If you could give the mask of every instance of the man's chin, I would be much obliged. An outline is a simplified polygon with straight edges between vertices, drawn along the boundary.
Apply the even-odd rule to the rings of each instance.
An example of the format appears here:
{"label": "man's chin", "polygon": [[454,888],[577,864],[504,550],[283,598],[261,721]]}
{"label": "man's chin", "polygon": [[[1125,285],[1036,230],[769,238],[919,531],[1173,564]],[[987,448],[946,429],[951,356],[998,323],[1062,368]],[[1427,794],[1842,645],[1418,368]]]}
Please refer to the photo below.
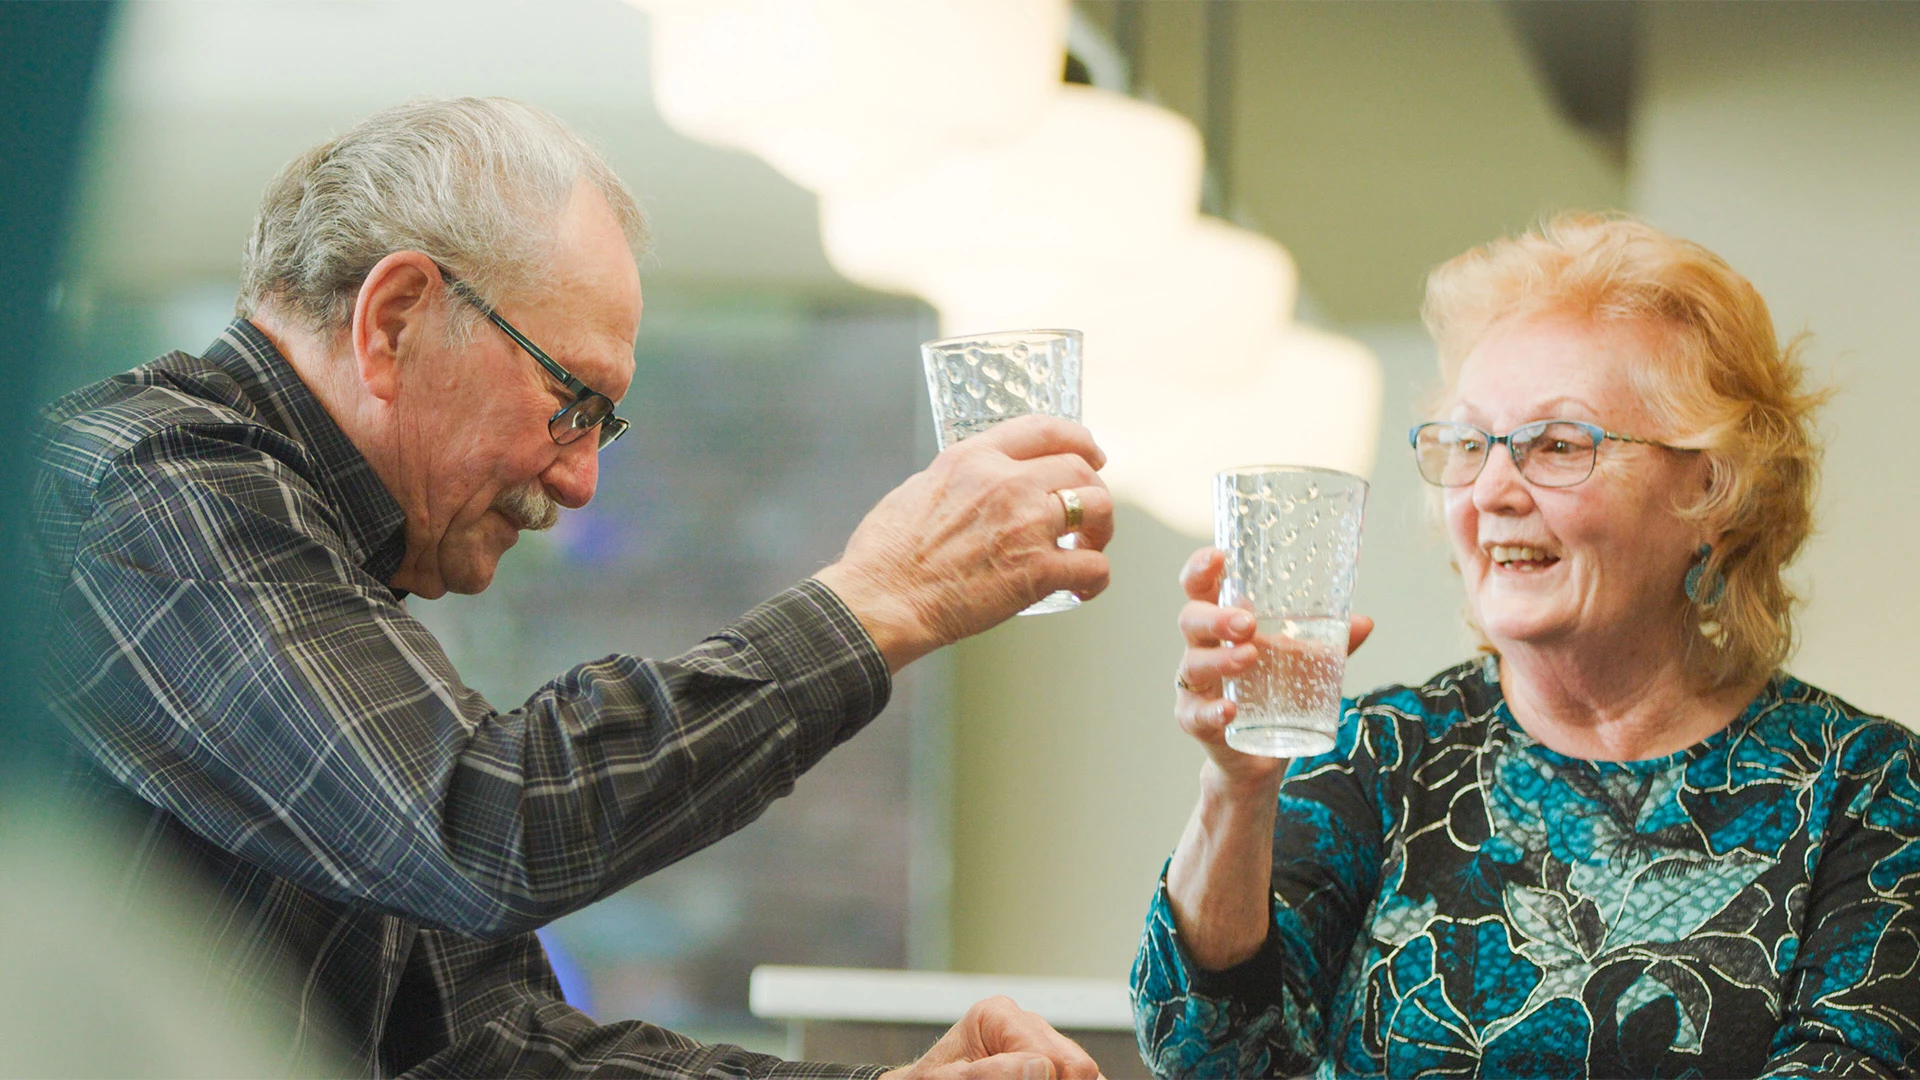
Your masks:
{"label": "man's chin", "polygon": [[449,591],[466,595],[477,594],[489,587],[495,577],[500,559],[506,551],[517,543],[519,534],[516,530],[507,536],[504,544],[497,549],[473,553],[471,558],[460,560],[448,577],[447,587]]}
{"label": "man's chin", "polygon": [[490,543],[482,550],[465,552],[455,557],[443,560],[441,564],[440,592],[467,595],[477,594],[488,588],[494,579],[501,556],[517,542],[518,531],[503,530],[496,543]]}
{"label": "man's chin", "polygon": [[436,599],[448,593],[470,595],[480,593],[491,585],[501,557],[517,543],[520,534],[504,514],[491,512],[458,534],[443,538],[443,543],[432,549],[431,554],[408,560],[407,566],[389,583],[425,600]]}
{"label": "man's chin", "polygon": [[448,576],[445,582],[445,591],[465,595],[474,595],[482,592],[490,586],[497,568],[497,560],[486,562],[484,566],[465,568],[460,573]]}

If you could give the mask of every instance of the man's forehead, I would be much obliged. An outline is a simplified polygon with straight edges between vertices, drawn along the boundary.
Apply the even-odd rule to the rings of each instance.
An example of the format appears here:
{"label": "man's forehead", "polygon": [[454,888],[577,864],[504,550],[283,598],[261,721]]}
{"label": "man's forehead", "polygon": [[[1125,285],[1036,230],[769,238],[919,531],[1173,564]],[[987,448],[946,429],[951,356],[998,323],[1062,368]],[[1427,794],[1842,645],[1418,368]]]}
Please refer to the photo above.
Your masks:
{"label": "man's forehead", "polygon": [[633,341],[617,332],[597,331],[586,325],[577,325],[560,331],[555,348],[549,350],[554,359],[591,388],[617,401],[625,394],[634,372]]}
{"label": "man's forehead", "polygon": [[619,221],[601,192],[583,181],[561,214],[545,287],[540,295],[515,306],[530,325],[538,325],[545,337],[535,339],[554,359],[589,387],[618,401],[632,379],[634,347],[642,308],[641,288],[635,258]]}
{"label": "man's forehead", "polygon": [[581,352],[580,363],[594,365],[610,374],[630,375],[641,315],[641,296],[637,274],[622,282],[617,275],[610,281],[606,276],[576,282],[571,290],[563,286],[550,309],[561,315],[573,347]]}

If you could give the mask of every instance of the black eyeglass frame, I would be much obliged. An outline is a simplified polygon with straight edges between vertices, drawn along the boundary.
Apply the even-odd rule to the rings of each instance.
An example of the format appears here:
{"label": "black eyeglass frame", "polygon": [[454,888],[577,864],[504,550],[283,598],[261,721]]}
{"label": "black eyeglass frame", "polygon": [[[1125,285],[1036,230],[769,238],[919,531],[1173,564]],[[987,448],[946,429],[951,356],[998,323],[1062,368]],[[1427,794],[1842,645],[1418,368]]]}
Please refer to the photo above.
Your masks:
{"label": "black eyeglass frame", "polygon": [[[441,267],[442,277],[454,294],[474,307],[502,331],[575,397],[548,420],[549,435],[557,445],[568,445],[577,441],[589,431],[599,428],[597,449],[603,449],[624,435],[630,425],[628,421],[615,415],[613,402],[607,396],[592,389],[544,352],[482,299],[463,281]],[[593,420],[594,399],[604,403],[604,414]]]}
{"label": "black eyeglass frame", "polygon": [[[1496,435],[1474,425],[1456,421],[1433,421],[1416,425],[1408,431],[1409,444],[1414,449],[1416,467],[1425,482],[1442,487],[1464,487],[1473,484],[1483,472],[1495,446],[1504,442],[1517,472],[1530,483],[1549,488],[1565,488],[1575,486],[1590,478],[1596,466],[1601,443],[1610,440],[1653,446],[1686,453],[1698,452],[1692,448],[1678,447],[1655,440],[1612,432],[1597,424],[1569,419],[1547,419],[1519,425],[1503,435]],[[1523,458],[1524,448],[1555,424],[1563,424],[1582,429],[1592,441],[1587,469],[1577,478],[1563,482],[1545,482],[1527,474]],[[1471,476],[1452,483],[1429,476],[1421,464],[1420,437],[1422,432],[1434,428],[1456,428],[1474,432],[1485,438],[1486,448]]]}

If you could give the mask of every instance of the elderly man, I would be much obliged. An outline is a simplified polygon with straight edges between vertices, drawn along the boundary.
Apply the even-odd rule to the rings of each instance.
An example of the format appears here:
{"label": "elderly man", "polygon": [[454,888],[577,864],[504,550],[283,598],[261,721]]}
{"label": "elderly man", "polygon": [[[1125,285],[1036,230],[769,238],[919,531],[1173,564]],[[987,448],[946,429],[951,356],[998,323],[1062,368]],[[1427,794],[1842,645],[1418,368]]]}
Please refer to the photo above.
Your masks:
{"label": "elderly man", "polygon": [[[532,931],[740,828],[886,704],[892,672],[933,649],[994,625],[1057,588],[1093,595],[1105,587],[1112,504],[1096,472],[1104,458],[1081,427],[1040,417],[1007,424],[951,450],[884,498],[857,528],[841,559],[670,661],[615,656],[575,667],[504,713],[464,686],[433,637],[406,613],[404,597],[484,590],[516,536],[593,497],[601,449],[627,426],[615,411],[631,380],[642,298],[634,254],[644,239],[640,211],[602,159],[552,117],[510,100],[421,101],[377,115],[293,161],[269,187],[249,245],[237,318],[203,357],[175,353],[70,395],[48,408],[36,493],[41,569],[53,625],[45,685],[85,757],[83,789],[139,819],[145,849],[169,851],[204,869],[231,906],[206,925],[233,993],[274,993],[299,1048],[332,1041],[361,1072],[380,1075],[846,1075],[691,1040],[637,1021],[599,1026],[565,1004]],[[1002,1000],[980,1004],[910,1074],[1092,1075],[1092,1060],[1038,1019]],[[1084,537],[1079,551],[1055,545],[1070,530]]]}

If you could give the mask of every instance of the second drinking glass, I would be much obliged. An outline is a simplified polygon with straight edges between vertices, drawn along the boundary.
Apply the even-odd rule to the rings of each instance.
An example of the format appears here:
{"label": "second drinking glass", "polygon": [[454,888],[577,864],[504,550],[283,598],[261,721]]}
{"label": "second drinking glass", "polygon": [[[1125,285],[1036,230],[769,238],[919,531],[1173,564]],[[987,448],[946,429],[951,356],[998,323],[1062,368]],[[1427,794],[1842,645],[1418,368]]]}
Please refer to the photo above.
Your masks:
{"label": "second drinking glass", "polygon": [[1295,466],[1264,466],[1223,471],[1215,477],[1215,545],[1226,553],[1219,604],[1251,610],[1257,620],[1258,665],[1245,675],[1225,680],[1224,697],[1236,703],[1236,716],[1225,732],[1228,745],[1245,753],[1274,757],[1315,755],[1332,750],[1339,721],[1352,595],[1367,485],[1360,477],[1332,470]]}

